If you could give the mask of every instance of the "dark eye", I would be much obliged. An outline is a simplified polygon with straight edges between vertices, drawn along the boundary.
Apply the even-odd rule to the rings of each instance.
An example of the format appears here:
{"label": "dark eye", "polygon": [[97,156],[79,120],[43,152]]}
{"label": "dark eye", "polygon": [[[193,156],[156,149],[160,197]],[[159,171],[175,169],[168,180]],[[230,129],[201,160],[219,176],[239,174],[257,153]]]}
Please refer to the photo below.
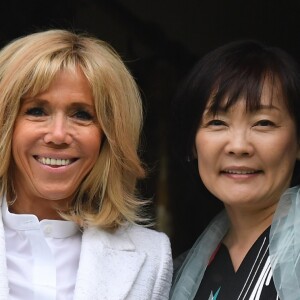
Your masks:
{"label": "dark eye", "polygon": [[84,120],[89,121],[93,120],[93,116],[88,112],[83,110],[79,110],[81,111],[76,111],[78,112],[74,113],[73,117],[74,117],[80,120]]}
{"label": "dark eye", "polygon": [[28,108],[30,109],[26,110],[25,114],[27,115],[39,117],[40,116],[44,116],[45,114],[44,110],[42,109],[44,108],[38,107],[34,107],[32,108]]}
{"label": "dark eye", "polygon": [[215,119],[208,122],[209,127],[210,126],[221,126],[225,125],[225,122],[217,119]]}
{"label": "dark eye", "polygon": [[269,126],[275,126],[275,125],[272,121],[268,120],[262,120],[258,121],[256,124],[255,122],[255,126],[264,126],[262,127]]}

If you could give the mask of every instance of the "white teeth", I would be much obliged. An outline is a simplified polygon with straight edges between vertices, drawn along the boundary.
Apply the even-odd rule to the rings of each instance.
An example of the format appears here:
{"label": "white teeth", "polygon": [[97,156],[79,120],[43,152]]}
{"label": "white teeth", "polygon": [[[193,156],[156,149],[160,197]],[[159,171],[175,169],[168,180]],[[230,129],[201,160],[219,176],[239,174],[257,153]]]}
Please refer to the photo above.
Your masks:
{"label": "white teeth", "polygon": [[38,161],[43,164],[45,165],[58,166],[65,166],[70,164],[71,162],[71,160],[69,159],[59,159],[49,158],[41,157],[43,158],[38,158]]}
{"label": "white teeth", "polygon": [[252,171],[238,170],[225,170],[226,173],[233,174],[243,175],[248,174],[252,174],[256,173],[256,171]]}

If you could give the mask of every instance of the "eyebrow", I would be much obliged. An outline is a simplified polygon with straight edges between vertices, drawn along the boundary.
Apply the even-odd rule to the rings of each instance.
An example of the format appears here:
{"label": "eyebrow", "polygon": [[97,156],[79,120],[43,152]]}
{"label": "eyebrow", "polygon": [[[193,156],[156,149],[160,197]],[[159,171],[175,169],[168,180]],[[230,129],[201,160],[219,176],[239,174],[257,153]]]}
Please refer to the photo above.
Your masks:
{"label": "eyebrow", "polygon": [[268,105],[261,104],[259,105],[257,110],[268,109],[273,109],[278,110],[280,109],[276,106],[272,104]]}
{"label": "eyebrow", "polygon": [[[23,105],[25,103],[35,103],[38,105],[46,105],[52,102],[44,99],[32,97],[27,97],[29,98],[21,98],[21,105]],[[79,100],[75,102],[71,102],[70,107],[79,108],[84,107],[88,107],[92,109],[94,109],[94,105],[91,105],[85,102],[82,102]]]}
{"label": "eyebrow", "polygon": [[20,101],[21,106],[22,105],[25,103],[26,104],[35,103],[41,105],[46,104],[48,101],[41,99],[33,97],[22,97]]}

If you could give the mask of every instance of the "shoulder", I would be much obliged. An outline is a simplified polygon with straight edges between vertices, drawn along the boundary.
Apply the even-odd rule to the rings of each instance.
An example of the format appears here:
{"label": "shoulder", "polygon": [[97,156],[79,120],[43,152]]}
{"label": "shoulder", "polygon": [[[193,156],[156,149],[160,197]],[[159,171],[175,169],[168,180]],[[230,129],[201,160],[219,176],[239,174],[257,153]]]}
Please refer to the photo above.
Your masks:
{"label": "shoulder", "polygon": [[119,230],[124,232],[125,235],[126,233],[135,245],[137,249],[142,249],[140,248],[149,249],[156,248],[156,249],[160,247],[168,249],[170,249],[170,243],[169,239],[166,234],[152,229],[146,228],[142,226],[137,225],[133,225],[131,224],[119,229]]}
{"label": "shoulder", "polygon": [[[140,226],[136,225],[130,225],[123,229],[128,235],[134,245],[137,252],[144,253],[146,254],[146,259],[144,265],[144,274],[152,274],[153,284],[152,295],[151,299],[168,299],[169,291],[171,286],[173,270],[172,255],[170,243],[169,239],[165,233],[160,232]],[[148,280],[148,286],[150,281]]]}
{"label": "shoulder", "polygon": [[[126,264],[131,263],[130,268],[132,268],[132,261],[136,257],[143,264],[139,272],[138,281],[139,282],[136,286],[146,286],[147,293],[143,299],[168,299],[169,290],[171,285],[173,268],[170,241],[165,233],[160,232],[137,225],[127,224],[120,227],[116,230],[112,232],[97,228],[88,228],[84,231],[83,236],[82,251],[86,251],[90,257],[91,253],[103,260],[101,253],[105,253],[107,260],[113,253],[114,261],[120,258],[121,264]],[[137,293],[133,288],[131,292],[133,294]],[[135,296],[129,299],[137,299]],[[106,253],[110,253],[109,257]]]}
{"label": "shoulder", "polygon": [[162,251],[171,253],[171,248],[169,239],[165,233],[160,232],[137,225],[132,224],[128,224],[121,226],[113,232],[100,229],[95,227],[91,227],[84,230],[83,241],[85,242],[102,245],[102,246],[114,249],[120,249],[131,250],[135,249],[139,251],[151,252],[151,251],[155,252]]}
{"label": "shoulder", "polygon": [[135,250],[140,253],[144,253],[146,256],[146,261],[150,268],[157,270],[154,272],[168,272],[172,273],[173,268],[172,259],[171,247],[169,239],[165,233],[160,232],[140,226],[136,225],[129,225],[121,229],[131,242],[134,246]]}

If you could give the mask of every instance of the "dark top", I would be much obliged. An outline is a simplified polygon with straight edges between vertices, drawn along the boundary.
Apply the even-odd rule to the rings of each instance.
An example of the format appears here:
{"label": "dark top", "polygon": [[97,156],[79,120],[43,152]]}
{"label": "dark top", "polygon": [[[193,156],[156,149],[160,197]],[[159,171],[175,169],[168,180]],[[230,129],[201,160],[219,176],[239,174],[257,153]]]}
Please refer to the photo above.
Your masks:
{"label": "dark top", "polygon": [[228,250],[224,244],[220,244],[220,245],[212,257],[209,265],[206,270],[203,278],[194,300],[206,300],[210,299],[215,300],[247,300],[251,299],[256,300],[274,300],[278,299],[272,276],[269,257],[269,227],[257,240],[251,248],[240,265],[239,269],[235,273]]}

